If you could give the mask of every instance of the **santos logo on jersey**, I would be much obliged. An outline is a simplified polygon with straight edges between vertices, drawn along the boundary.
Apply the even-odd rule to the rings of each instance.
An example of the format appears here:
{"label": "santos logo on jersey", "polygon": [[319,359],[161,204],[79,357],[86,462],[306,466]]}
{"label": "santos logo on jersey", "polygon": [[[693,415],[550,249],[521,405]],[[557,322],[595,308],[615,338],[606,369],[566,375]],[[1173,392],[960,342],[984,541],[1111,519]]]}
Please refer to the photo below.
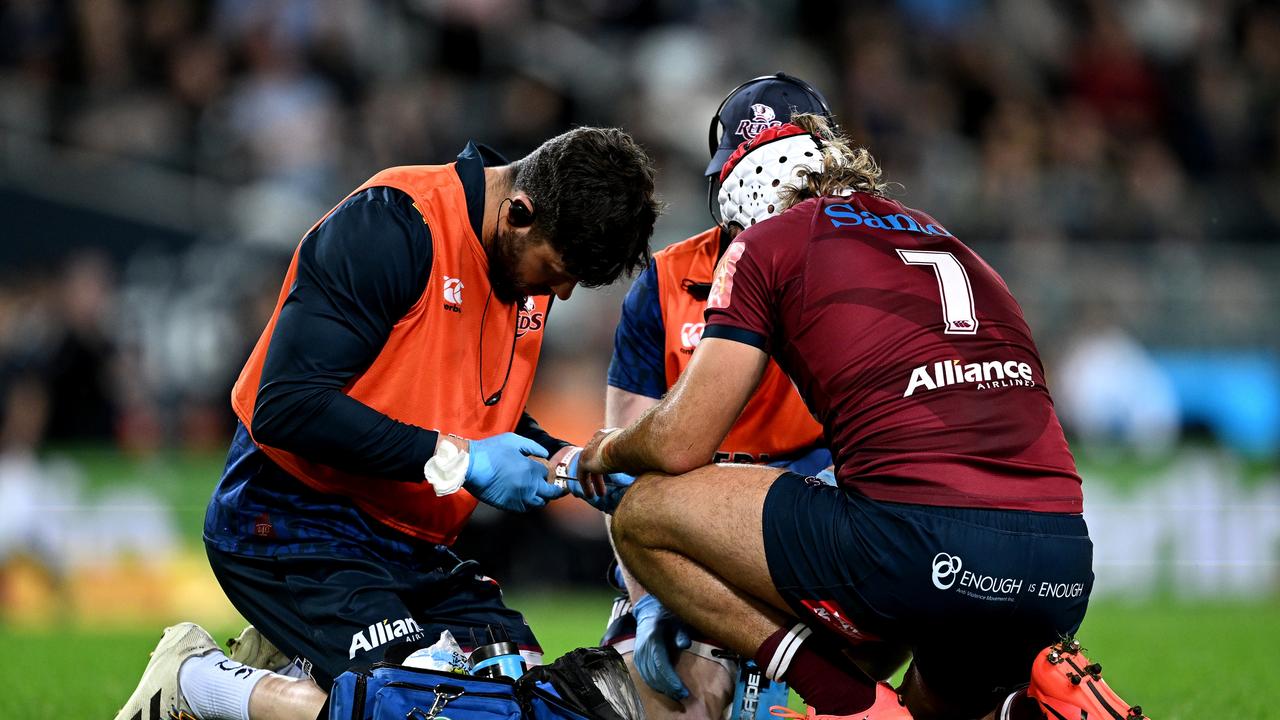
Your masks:
{"label": "santos logo on jersey", "polygon": [[914,368],[903,397],[909,397],[919,389],[931,390],[962,383],[978,383],[974,389],[981,390],[1004,387],[1035,387],[1030,365],[1026,362],[1006,361],[992,361],[961,364],[959,360],[935,362],[931,365],[924,365]]}
{"label": "santos logo on jersey", "polygon": [[866,210],[858,211],[852,205],[842,203],[827,206],[824,211],[835,227],[863,225],[871,228],[902,231],[938,236],[952,236],[945,228],[933,223],[922,225],[914,218],[904,213],[878,215]]}

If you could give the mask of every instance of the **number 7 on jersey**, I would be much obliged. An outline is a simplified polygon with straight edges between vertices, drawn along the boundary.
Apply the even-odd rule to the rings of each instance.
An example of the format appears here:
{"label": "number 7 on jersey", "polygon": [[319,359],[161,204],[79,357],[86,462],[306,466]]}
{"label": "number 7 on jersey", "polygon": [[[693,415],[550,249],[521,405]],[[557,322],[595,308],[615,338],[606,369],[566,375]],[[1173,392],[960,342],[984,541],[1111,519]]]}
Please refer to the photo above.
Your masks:
{"label": "number 7 on jersey", "polygon": [[907,265],[926,265],[932,267],[938,282],[944,319],[944,334],[975,334],[978,327],[970,281],[963,266],[952,253],[943,251],[926,251],[897,249],[897,253]]}

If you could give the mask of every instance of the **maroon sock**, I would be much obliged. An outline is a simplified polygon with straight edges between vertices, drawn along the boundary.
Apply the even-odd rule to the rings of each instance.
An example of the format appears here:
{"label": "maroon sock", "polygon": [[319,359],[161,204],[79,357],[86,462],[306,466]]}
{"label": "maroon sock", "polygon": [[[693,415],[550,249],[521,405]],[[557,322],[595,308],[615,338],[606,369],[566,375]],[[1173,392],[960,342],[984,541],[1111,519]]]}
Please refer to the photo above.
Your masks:
{"label": "maroon sock", "polygon": [[835,645],[813,634],[811,629],[801,623],[789,628],[782,628],[769,637],[755,653],[755,661],[770,679],[782,679],[820,714],[845,715],[868,709],[874,703],[876,690],[875,682],[842,654]]}

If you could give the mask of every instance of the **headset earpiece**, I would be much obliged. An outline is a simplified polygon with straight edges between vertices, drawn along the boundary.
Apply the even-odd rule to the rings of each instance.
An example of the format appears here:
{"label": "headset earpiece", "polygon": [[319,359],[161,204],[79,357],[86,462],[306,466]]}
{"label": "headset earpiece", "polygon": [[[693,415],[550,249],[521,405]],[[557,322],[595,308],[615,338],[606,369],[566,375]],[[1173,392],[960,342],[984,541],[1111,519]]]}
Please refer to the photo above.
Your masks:
{"label": "headset earpiece", "polygon": [[534,213],[528,207],[522,199],[511,199],[509,207],[509,221],[511,225],[518,227],[527,227],[533,224],[534,220]]}

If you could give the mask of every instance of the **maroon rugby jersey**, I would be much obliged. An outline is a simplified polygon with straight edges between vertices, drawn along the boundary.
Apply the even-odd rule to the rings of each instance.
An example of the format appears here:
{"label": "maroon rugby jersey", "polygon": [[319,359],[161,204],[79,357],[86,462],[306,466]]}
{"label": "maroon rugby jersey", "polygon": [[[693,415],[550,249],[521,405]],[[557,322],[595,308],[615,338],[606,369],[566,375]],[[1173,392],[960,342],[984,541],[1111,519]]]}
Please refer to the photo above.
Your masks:
{"label": "maroon rugby jersey", "polygon": [[748,343],[769,352],[792,379],[809,408],[822,425],[834,455],[840,483],[875,499],[933,505],[983,507],[1074,513],[1083,510],[1080,480],[1046,387],[1042,363],[1019,306],[998,273],[930,216],[885,198],[858,192],[848,197],[809,200],[740,234],[721,259],[706,312],[704,338],[717,337]]}

